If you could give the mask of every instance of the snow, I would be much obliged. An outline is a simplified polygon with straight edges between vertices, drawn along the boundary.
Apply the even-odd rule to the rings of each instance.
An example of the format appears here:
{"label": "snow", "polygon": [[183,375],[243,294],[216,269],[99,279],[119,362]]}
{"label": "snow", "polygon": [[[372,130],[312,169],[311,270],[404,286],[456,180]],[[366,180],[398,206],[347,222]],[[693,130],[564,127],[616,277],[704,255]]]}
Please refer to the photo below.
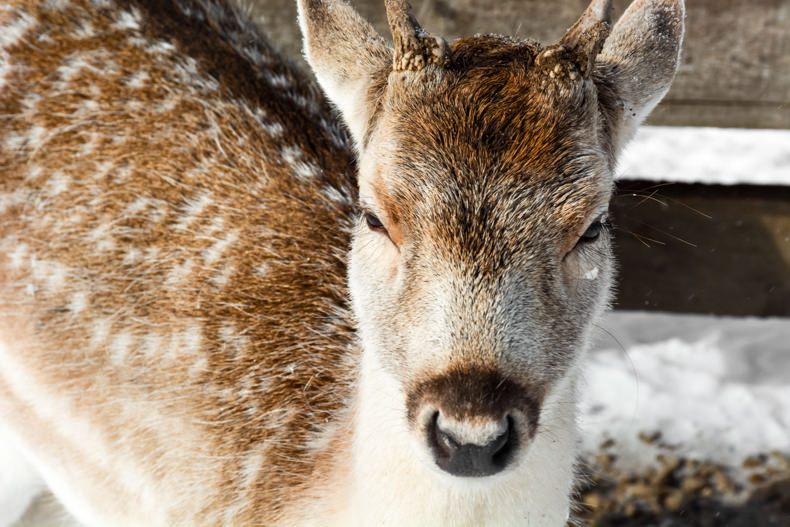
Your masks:
{"label": "snow", "polygon": [[[613,312],[600,324],[601,338],[589,356],[582,393],[582,449],[593,456],[610,437],[617,443],[618,464],[622,469],[639,472],[654,461],[660,449],[670,445],[675,456],[708,461],[733,469],[737,478],[742,462],[747,456],[775,451],[790,455],[790,319],[759,319],[634,312]],[[638,438],[640,432],[661,434],[659,441],[652,445]]]}
{"label": "snow", "polygon": [[790,185],[790,130],[741,129],[682,127],[644,126],[637,133],[635,138],[626,148],[621,158],[617,173],[618,179],[631,179],[680,183]]}

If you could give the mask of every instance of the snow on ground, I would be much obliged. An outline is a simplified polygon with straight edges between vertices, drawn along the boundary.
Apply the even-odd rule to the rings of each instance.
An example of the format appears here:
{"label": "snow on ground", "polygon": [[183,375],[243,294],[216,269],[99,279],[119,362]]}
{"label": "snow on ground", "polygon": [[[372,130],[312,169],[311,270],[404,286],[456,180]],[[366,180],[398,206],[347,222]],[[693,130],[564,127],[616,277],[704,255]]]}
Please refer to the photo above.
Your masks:
{"label": "snow on ground", "polygon": [[647,126],[640,128],[634,139],[625,150],[618,167],[618,178],[685,183],[729,184],[767,184],[790,185],[790,130],[738,129],[691,127],[676,127]]}
{"label": "snow on ground", "polygon": [[711,461],[737,471],[746,456],[774,451],[790,455],[790,319],[759,319],[634,312],[612,312],[600,325],[602,335],[589,357],[582,394],[582,437],[584,452],[595,454],[610,437],[616,441],[620,469],[639,471],[655,460],[659,448],[638,438],[639,432],[661,432],[661,443],[672,445],[676,456]]}

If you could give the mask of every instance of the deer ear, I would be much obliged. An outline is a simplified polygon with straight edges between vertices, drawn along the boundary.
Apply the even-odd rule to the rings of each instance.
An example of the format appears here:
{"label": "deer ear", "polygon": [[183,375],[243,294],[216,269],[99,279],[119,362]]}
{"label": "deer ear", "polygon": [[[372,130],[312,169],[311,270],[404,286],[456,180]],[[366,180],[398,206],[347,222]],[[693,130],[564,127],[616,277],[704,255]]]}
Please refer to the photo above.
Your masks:
{"label": "deer ear", "polygon": [[392,51],[381,36],[350,6],[342,0],[299,0],[298,5],[300,25],[304,40],[304,51],[306,58],[328,98],[336,105],[349,128],[356,143],[360,145],[375,105],[373,86],[377,76],[389,74],[393,59]]}
{"label": "deer ear", "polygon": [[684,31],[684,0],[635,0],[617,22],[596,60],[596,76],[600,84],[606,85],[613,94],[611,103],[617,107],[608,109],[612,120],[610,128],[615,153],[619,151],[633,136],[638,126],[666,94],[676,73],[680,59],[680,52]]}

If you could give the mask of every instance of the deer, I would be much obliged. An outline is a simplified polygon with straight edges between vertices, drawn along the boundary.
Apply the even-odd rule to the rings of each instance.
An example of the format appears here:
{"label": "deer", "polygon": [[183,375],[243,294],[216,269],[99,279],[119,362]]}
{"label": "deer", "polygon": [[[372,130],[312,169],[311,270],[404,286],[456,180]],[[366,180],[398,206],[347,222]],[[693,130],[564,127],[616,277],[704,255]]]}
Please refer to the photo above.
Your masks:
{"label": "deer", "polygon": [[684,24],[683,0],[635,0],[613,25],[609,0],[594,0],[556,45],[487,34],[449,42],[422,29],[404,0],[385,0],[392,45],[343,0],[297,0],[305,55],[318,83],[271,47],[242,4],[219,0],[6,0],[0,8],[0,453],[0,525],[13,525],[36,494],[47,488],[79,526],[255,525],[563,526],[569,518],[576,475],[577,391],[594,325],[609,304],[614,265],[607,218],[616,159],[637,128],[668,90],[678,67]]}

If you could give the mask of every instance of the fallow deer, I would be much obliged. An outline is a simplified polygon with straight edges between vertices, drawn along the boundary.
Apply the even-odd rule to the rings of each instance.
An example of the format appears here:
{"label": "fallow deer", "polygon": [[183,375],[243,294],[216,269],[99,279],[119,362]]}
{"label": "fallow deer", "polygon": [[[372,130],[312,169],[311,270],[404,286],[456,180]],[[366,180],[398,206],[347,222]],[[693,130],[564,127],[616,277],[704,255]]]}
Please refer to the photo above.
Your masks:
{"label": "fallow deer", "polygon": [[643,118],[665,94],[676,71],[683,31],[683,0],[636,0],[610,31],[610,1],[596,0],[555,46],[491,35],[446,42],[423,31],[402,0],[385,0],[394,47],[342,0],[298,0],[307,59],[333,108],[314,84],[273,50],[237,6],[213,0],[5,0],[0,8],[0,422],[1,448],[0,525],[12,525],[33,494],[47,486],[79,523],[90,526],[255,525],[492,525],[563,526],[568,516],[574,479],[576,388],[592,326],[607,304],[613,266],[606,218],[616,157]]}

